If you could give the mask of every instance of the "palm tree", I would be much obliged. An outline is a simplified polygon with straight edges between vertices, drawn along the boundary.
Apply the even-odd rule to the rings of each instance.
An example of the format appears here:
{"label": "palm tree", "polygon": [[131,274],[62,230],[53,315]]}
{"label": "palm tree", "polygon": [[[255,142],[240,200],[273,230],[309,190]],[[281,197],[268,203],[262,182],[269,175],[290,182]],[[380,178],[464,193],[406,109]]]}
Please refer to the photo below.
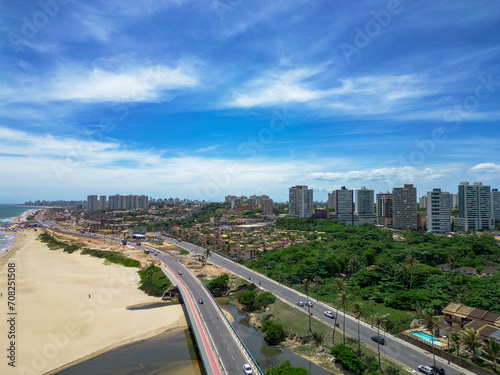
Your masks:
{"label": "palm tree", "polygon": [[[437,319],[438,318],[434,317],[434,313],[432,309],[431,308],[427,308],[427,309],[422,310],[421,314],[423,315],[421,317],[423,321],[424,319],[425,324],[425,328],[429,331],[431,335],[433,335],[433,331],[437,324]],[[434,366],[436,367],[435,354],[435,349],[434,351],[435,346],[433,342],[431,344],[432,347],[433,357]]]}
{"label": "palm tree", "polygon": [[211,254],[211,250],[207,247],[205,250],[205,257],[208,262],[208,258]]}
{"label": "palm tree", "polygon": [[411,295],[411,291],[413,284],[413,270],[416,266],[416,258],[413,252],[410,252],[406,257],[405,261],[406,265],[406,267],[409,267],[410,269],[410,283],[408,295],[408,302],[410,301]]}
{"label": "palm tree", "polygon": [[355,302],[353,305],[352,310],[356,319],[357,319],[358,323],[358,352],[361,353],[360,348],[360,319],[361,317],[365,317],[365,312],[363,309],[363,305],[359,302]]}
{"label": "palm tree", "polygon": [[497,362],[500,358],[500,344],[495,340],[490,338],[487,343],[484,343],[482,349],[483,347],[484,352],[490,357],[491,357],[494,363],[494,370],[496,373],[496,366]]}
{"label": "palm tree", "polygon": [[[334,287],[336,291],[337,295],[338,294],[345,289],[345,283],[343,279],[337,278],[334,281]],[[338,321],[338,315],[339,305],[337,304],[336,314],[335,317],[337,323]],[[335,336],[336,323],[335,325],[334,323],[333,336],[333,344],[335,344],[334,340]]]}
{"label": "palm tree", "polygon": [[308,294],[310,289],[311,284],[311,280],[307,279],[303,279],[302,281],[302,285],[306,294],[307,300],[308,311],[309,323],[309,331],[311,331],[311,318],[309,302],[309,298]]}
{"label": "palm tree", "polygon": [[314,281],[316,285],[317,289],[317,302],[319,302],[319,288],[321,281],[321,277],[317,276],[315,276]]}
{"label": "palm tree", "polygon": [[476,360],[476,350],[482,347],[482,341],[479,337],[479,332],[472,328],[464,328],[459,334],[462,348],[471,351],[473,356],[474,364],[477,365]]}
{"label": "palm tree", "polygon": [[340,301],[343,308],[343,343],[345,346],[345,317],[346,319],[345,307],[349,297],[350,297],[345,290],[340,293]]}
{"label": "palm tree", "polygon": [[[377,336],[380,336],[380,325],[383,324],[384,320],[385,320],[385,316],[380,314],[381,313],[376,313],[373,317],[375,321],[375,323],[377,327]],[[380,345],[379,341],[377,341],[378,357],[379,366],[379,370],[381,370],[381,366],[380,349]]]}

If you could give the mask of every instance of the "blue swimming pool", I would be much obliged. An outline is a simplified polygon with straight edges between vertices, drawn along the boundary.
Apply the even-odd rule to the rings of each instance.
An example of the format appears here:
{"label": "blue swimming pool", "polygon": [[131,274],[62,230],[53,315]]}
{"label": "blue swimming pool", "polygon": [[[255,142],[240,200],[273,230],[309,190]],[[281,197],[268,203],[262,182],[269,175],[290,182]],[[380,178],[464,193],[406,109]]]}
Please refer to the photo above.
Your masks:
{"label": "blue swimming pool", "polygon": [[414,331],[410,333],[429,343],[439,346],[441,345],[440,341],[438,340],[434,337],[428,334],[422,332]]}

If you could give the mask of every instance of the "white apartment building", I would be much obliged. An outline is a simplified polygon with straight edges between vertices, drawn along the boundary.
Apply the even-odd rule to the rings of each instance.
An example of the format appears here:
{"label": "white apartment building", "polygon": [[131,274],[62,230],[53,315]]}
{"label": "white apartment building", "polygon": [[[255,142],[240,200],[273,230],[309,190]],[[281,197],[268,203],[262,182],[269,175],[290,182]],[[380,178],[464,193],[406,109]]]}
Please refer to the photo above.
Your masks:
{"label": "white apartment building", "polygon": [[451,211],[452,197],[450,193],[446,192],[442,192],[440,188],[434,188],[432,192],[427,192],[427,230],[432,233],[446,233],[451,231]]}

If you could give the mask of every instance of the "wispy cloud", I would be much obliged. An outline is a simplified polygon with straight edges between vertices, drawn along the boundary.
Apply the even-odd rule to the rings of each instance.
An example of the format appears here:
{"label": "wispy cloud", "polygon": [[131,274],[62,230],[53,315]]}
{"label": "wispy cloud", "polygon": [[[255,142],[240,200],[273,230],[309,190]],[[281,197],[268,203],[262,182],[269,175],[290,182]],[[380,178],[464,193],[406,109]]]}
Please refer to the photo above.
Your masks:
{"label": "wispy cloud", "polygon": [[41,81],[37,80],[33,77],[29,86],[4,88],[0,92],[2,99],[8,102],[40,102],[63,101],[100,102],[157,102],[169,99],[168,92],[175,90],[196,87],[199,83],[197,75],[193,66],[184,61],[173,67],[164,65],[130,66],[125,69],[106,70],[98,67],[88,70],[80,70],[67,66],[60,69],[56,74]]}

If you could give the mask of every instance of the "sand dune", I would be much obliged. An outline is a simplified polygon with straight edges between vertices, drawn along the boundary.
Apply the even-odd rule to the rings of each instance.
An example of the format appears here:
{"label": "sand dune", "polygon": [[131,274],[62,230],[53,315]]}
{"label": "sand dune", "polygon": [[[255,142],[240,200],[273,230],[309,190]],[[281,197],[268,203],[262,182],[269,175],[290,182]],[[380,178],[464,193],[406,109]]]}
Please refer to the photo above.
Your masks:
{"label": "sand dune", "polygon": [[[15,368],[9,366],[4,353],[0,361],[0,374],[41,374],[86,357],[96,355],[112,348],[143,338],[150,337],[169,328],[187,326],[181,306],[177,304],[159,308],[127,311],[126,307],[159,302],[158,298],[150,297],[137,289],[139,279],[136,268],[127,268],[120,265],[105,264],[104,260],[77,253],[69,254],[59,250],[52,251],[36,239],[37,232],[25,231],[19,234],[19,238],[14,248],[0,258],[0,289],[2,293],[0,300],[0,329],[2,353],[8,352],[10,341],[14,341],[15,355]],[[6,292],[8,264],[15,264],[16,286],[15,315],[9,315]],[[7,320],[13,316],[15,320],[15,339],[7,340],[10,324]]]}

